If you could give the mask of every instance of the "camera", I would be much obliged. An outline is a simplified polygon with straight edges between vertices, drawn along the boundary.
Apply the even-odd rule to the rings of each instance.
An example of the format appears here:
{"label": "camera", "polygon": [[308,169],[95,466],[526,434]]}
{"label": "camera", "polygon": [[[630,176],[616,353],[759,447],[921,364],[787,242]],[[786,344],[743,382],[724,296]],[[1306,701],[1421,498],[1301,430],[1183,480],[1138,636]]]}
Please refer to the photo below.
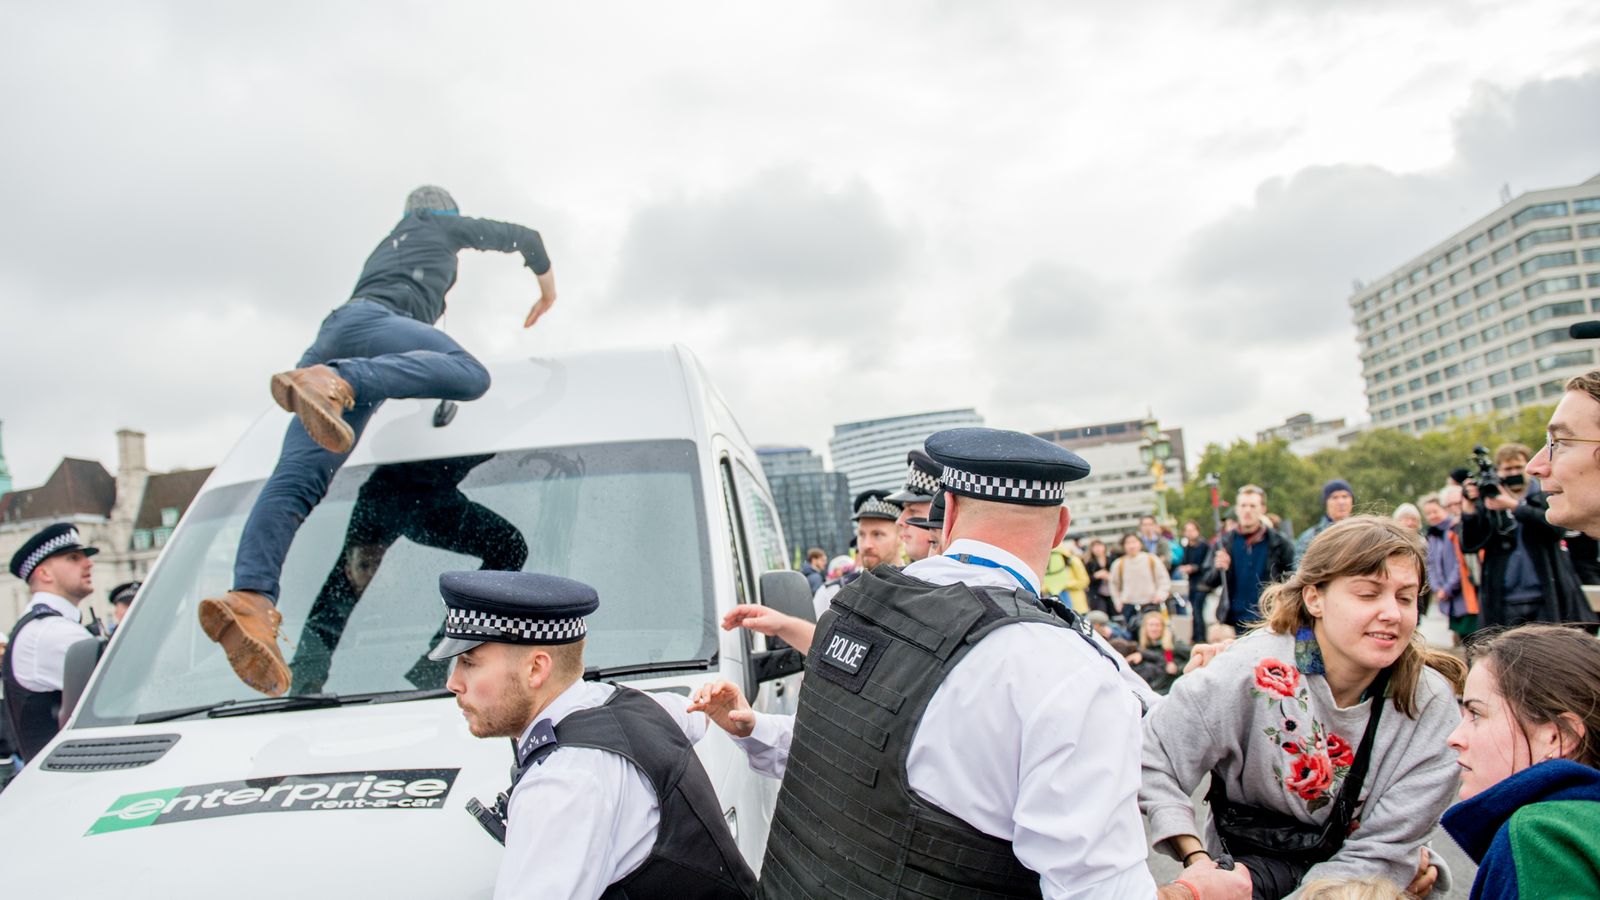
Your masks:
{"label": "camera", "polygon": [[1500,493],[1503,482],[1498,473],[1497,467],[1492,460],[1487,446],[1478,445],[1473,448],[1471,465],[1475,472],[1470,478],[1482,498],[1497,497]]}

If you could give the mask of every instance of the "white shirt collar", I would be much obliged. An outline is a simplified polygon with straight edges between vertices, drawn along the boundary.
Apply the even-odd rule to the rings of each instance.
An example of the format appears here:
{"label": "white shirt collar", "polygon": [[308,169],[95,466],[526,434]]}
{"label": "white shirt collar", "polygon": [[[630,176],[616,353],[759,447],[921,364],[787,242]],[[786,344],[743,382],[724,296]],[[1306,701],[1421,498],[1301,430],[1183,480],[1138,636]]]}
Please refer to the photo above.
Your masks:
{"label": "white shirt collar", "polygon": [[[984,558],[1014,570],[1026,579],[1030,588],[1037,594],[1040,588],[1040,580],[1038,574],[1029,566],[1013,554],[994,545],[968,538],[963,538],[952,542],[943,552],[943,558],[955,563],[960,563],[954,557],[964,554],[974,557]],[[974,566],[973,568],[987,568]],[[998,570],[1003,574],[1004,570]],[[1011,580],[1007,574],[1007,580]]]}
{"label": "white shirt collar", "polygon": [[79,623],[81,619],[81,613],[77,605],[64,597],[47,592],[33,592],[30,601],[30,606],[43,604],[74,623]]}

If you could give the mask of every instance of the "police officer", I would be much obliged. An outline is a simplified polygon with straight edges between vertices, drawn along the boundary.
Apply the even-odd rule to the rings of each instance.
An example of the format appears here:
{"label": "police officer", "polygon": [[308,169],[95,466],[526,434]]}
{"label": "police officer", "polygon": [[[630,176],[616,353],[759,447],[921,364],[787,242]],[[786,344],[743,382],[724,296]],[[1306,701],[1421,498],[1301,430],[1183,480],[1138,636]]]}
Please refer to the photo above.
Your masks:
{"label": "police officer", "polygon": [[84,545],[76,528],[63,522],[46,527],[26,541],[10,559],[9,572],[27,584],[32,592],[30,607],[11,631],[8,651],[0,663],[0,678],[3,682],[5,713],[22,762],[31,760],[59,731],[65,660],[69,647],[92,636],[80,623],[79,603],[92,593],[93,557],[99,549]]}
{"label": "police officer", "polygon": [[496,883],[495,898],[705,898],[711,900],[754,897],[755,880],[726,827],[719,802],[692,746],[705,732],[704,718],[686,713],[686,699],[584,680],[585,617],[599,607],[595,589],[570,579],[525,572],[445,572],[439,581],[446,608],[444,637],[429,655],[436,660],[456,659],[448,683],[475,737],[515,737],[517,750],[512,788],[488,811],[475,801],[468,807],[506,847]]}
{"label": "police officer", "polygon": [[1141,705],[1114,655],[1095,642],[1071,610],[1039,600],[1039,573],[1069,525],[1064,486],[1090,472],[1087,463],[1070,451],[1023,433],[967,428],[936,433],[925,443],[928,454],[943,465],[946,550],[902,571],[878,567],[841,591],[818,624],[796,717],[754,714],[728,683],[704,687],[689,708],[705,710],[744,745],[754,768],[784,777],[761,872],[764,898],[948,896],[1087,898],[1249,898],[1249,876],[1201,863],[1158,892],[1146,865],[1145,836],[1136,802],[1140,779]]}
{"label": "police officer", "polygon": [[911,518],[926,520],[939,483],[942,466],[920,449],[912,449],[907,456],[908,467],[905,481],[901,490],[888,496],[886,500],[903,506],[897,524],[906,559],[911,562],[919,561],[935,553],[933,537],[929,529],[910,524]]}
{"label": "police officer", "polygon": [[843,586],[852,582],[864,572],[883,564],[900,565],[903,548],[900,540],[898,523],[902,510],[901,506],[887,499],[889,492],[882,490],[868,490],[854,497],[852,519],[856,524],[856,539],[859,567],[837,578],[828,581],[812,596],[818,617],[827,609],[831,600]]}
{"label": "police officer", "polygon": [[928,556],[940,555],[943,549],[943,535],[945,508],[943,491],[936,491],[923,516],[914,516],[906,518],[906,525],[924,532],[928,543]]}

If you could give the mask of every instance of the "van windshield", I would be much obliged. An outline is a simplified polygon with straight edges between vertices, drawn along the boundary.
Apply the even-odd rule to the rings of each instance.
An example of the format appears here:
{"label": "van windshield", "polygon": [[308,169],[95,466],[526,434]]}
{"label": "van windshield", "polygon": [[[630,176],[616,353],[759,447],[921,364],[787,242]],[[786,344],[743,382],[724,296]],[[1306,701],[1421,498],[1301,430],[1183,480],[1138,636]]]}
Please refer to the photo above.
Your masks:
{"label": "van windshield", "polygon": [[[443,621],[438,585],[439,573],[457,569],[519,569],[571,577],[596,587],[601,607],[589,620],[586,664],[609,667],[712,658],[717,645],[700,478],[694,442],[681,440],[574,446],[344,468],[296,535],[281,578],[282,648],[293,673],[290,694],[366,694],[443,689],[449,664],[426,660]],[[125,724],[143,714],[260,697],[235,677],[221,650],[198,628],[197,603],[229,589],[238,538],[262,482],[206,490],[188,511],[110,652],[78,719],[81,725]]]}

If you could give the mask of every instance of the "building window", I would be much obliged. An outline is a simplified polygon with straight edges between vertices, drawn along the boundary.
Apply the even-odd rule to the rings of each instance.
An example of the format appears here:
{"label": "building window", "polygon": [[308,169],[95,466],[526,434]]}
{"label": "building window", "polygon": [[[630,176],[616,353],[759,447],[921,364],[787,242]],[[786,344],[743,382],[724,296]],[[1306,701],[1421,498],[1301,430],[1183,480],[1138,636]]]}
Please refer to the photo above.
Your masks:
{"label": "building window", "polygon": [[1505,355],[1505,348],[1496,348],[1484,353],[1484,359],[1486,364],[1494,364],[1504,359]]}
{"label": "building window", "polygon": [[1586,263],[1600,263],[1600,248],[1590,248],[1583,251],[1583,261]]}
{"label": "building window", "polygon": [[1493,405],[1496,410],[1504,410],[1509,409],[1512,405],[1512,398],[1509,394],[1496,396],[1493,400]]}
{"label": "building window", "polygon": [[1430,421],[1433,426],[1443,426],[1448,421],[1448,414],[1441,412],[1433,414]]}
{"label": "building window", "polygon": [[1600,312],[1600,298],[1593,298],[1589,301],[1591,312]]}
{"label": "building window", "polygon": [[1541,396],[1547,398],[1560,396],[1564,394],[1564,382],[1558,380],[1544,383],[1540,387]]}
{"label": "building window", "polygon": [[1557,369],[1572,366],[1593,364],[1593,350],[1581,350],[1569,351],[1540,358],[1537,362],[1538,370],[1542,372],[1547,372]]}
{"label": "building window", "polygon": [[1600,273],[1592,273],[1587,276],[1587,286],[1593,288],[1600,287]]}
{"label": "building window", "polygon": [[1429,406],[1438,406],[1444,404],[1444,396],[1443,392],[1435,392],[1428,395],[1427,400]]}
{"label": "building window", "polygon": [[1440,371],[1432,371],[1427,373],[1426,378],[1426,383],[1430,385],[1440,384],[1442,377]]}
{"label": "building window", "polygon": [[1533,370],[1532,364],[1528,363],[1523,363],[1516,366],[1510,371],[1513,378],[1519,380],[1531,377]]}
{"label": "building window", "polygon": [[1542,254],[1531,258],[1523,262],[1520,266],[1520,270],[1523,275],[1528,275],[1546,268],[1573,265],[1577,263],[1576,254],[1572,251],[1559,252]]}
{"label": "building window", "polygon": [[1423,398],[1417,398],[1410,401],[1410,410],[1414,412],[1423,410],[1426,404]]}
{"label": "building window", "polygon": [[155,547],[159,548],[164,547],[172,532],[172,529],[163,527],[153,530],[153,538]]}
{"label": "building window", "polygon": [[1431,364],[1437,362],[1438,356],[1438,350],[1431,350],[1423,354],[1422,361],[1426,364]]}
{"label": "building window", "polygon": [[1487,242],[1487,238],[1482,233],[1469,239],[1465,245],[1467,253],[1473,253],[1485,246]]}
{"label": "building window", "polygon": [[1568,276],[1557,278],[1548,278],[1532,283],[1524,288],[1523,292],[1529,300],[1546,293],[1568,290],[1576,290],[1581,288],[1581,281],[1578,276]]}
{"label": "building window", "polygon": [[1507,221],[1502,221],[1491,227],[1487,233],[1488,237],[1491,242],[1497,241],[1509,234],[1510,227]]}
{"label": "building window", "polygon": [[1448,264],[1453,264],[1457,262],[1463,257],[1464,253],[1463,249],[1458,245],[1447,252],[1445,259]]}
{"label": "building window", "polygon": [[1553,329],[1540,332],[1533,336],[1533,346],[1536,348],[1547,346],[1551,344],[1569,340],[1570,337],[1566,329]]}
{"label": "building window", "polygon": [[1479,344],[1480,339],[1478,335],[1474,334],[1468,334],[1461,339],[1459,343],[1461,351],[1471,350]]}
{"label": "building window", "polygon": [[1514,215],[1511,221],[1515,227],[1520,227],[1529,222],[1547,218],[1567,215],[1568,209],[1567,203],[1563,201],[1556,201],[1537,205],[1526,208]]}
{"label": "building window", "polygon": [[1537,245],[1554,242],[1572,240],[1572,227],[1563,226],[1559,227],[1539,229],[1528,233],[1519,238],[1515,244],[1516,250],[1520,252]]}
{"label": "building window", "polygon": [[1509,382],[1509,376],[1507,372],[1503,371],[1499,371],[1491,374],[1488,380],[1490,386],[1503,386]]}
{"label": "building window", "polygon": [[1600,197],[1586,198],[1575,200],[1572,205],[1572,210],[1574,214],[1588,213],[1593,212],[1600,212]]}
{"label": "building window", "polygon": [[1468,394],[1478,394],[1487,391],[1487,379],[1479,378],[1471,380],[1467,385]]}
{"label": "building window", "polygon": [[1578,228],[1578,236],[1581,238],[1591,238],[1600,237],[1600,221],[1591,223],[1581,224]]}
{"label": "building window", "polygon": [[1553,317],[1584,314],[1587,306],[1583,300],[1568,301],[1548,304],[1533,309],[1527,314],[1530,322],[1539,322]]}
{"label": "building window", "polygon": [[1509,269],[1496,276],[1495,283],[1497,287],[1504,287],[1515,282],[1519,276],[1516,269]]}
{"label": "building window", "polygon": [[1518,390],[1515,395],[1518,405],[1525,405],[1533,402],[1536,398],[1537,390],[1532,387],[1527,387]]}
{"label": "building window", "polygon": [[1508,311],[1515,308],[1521,304],[1523,296],[1519,293],[1511,293],[1501,298],[1499,302],[1500,309],[1503,311]]}
{"label": "building window", "polygon": [[160,517],[162,526],[169,529],[175,527],[179,518],[180,510],[176,508],[163,508],[160,513]]}
{"label": "building window", "polygon": [[1509,354],[1516,356],[1526,353],[1530,348],[1530,343],[1528,339],[1521,339],[1510,344],[1507,349]]}
{"label": "building window", "polygon": [[133,532],[132,539],[132,546],[135,551],[141,551],[150,549],[152,545],[152,536],[150,531],[146,529],[137,529]]}
{"label": "building window", "polygon": [[1492,254],[1491,259],[1494,264],[1499,264],[1512,256],[1515,252],[1512,245],[1508,244],[1499,248]]}
{"label": "building window", "polygon": [[1481,297],[1493,292],[1494,287],[1492,282],[1488,281],[1484,281],[1475,285],[1473,289],[1473,295],[1477,297]]}
{"label": "building window", "polygon": [[1471,274],[1476,275],[1487,269],[1491,264],[1490,260],[1485,256],[1474,261],[1469,268]]}
{"label": "building window", "polygon": [[1463,397],[1465,393],[1465,388],[1459,385],[1456,385],[1449,388],[1447,393],[1449,398],[1453,400],[1459,399]]}

